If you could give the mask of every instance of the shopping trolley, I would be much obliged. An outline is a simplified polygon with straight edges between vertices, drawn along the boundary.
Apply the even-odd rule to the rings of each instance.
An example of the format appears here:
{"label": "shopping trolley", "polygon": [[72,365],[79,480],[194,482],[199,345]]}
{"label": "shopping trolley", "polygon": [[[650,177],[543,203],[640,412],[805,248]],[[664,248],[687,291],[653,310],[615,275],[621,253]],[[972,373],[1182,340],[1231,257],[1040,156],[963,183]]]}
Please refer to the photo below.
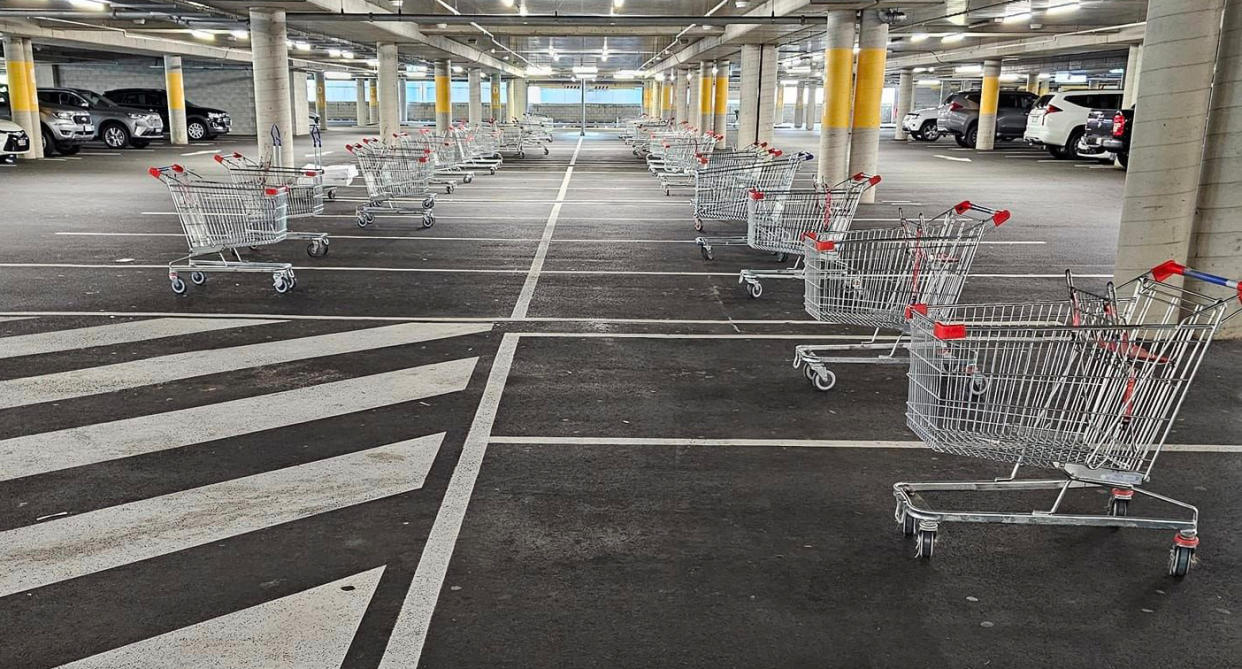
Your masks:
{"label": "shopping trolley", "polygon": [[[290,263],[251,262],[242,259],[239,249],[278,243],[287,239],[288,188],[282,187],[257,187],[253,185],[201,180],[179,164],[166,167],[151,167],[148,173],[168,186],[188,247],[188,254],[169,263],[168,275],[174,294],[186,294],[187,286],[178,273],[189,270],[191,282],[199,286],[206,282],[208,272],[258,272],[271,274],[275,291],[283,294],[296,286],[296,279]],[[219,254],[219,260],[199,258],[211,254]]]}
{"label": "shopping trolley", "polygon": [[[908,345],[909,321],[913,312],[925,309],[927,304],[955,304],[972,267],[978,246],[985,232],[1009,220],[1009,212],[963,202],[932,219],[903,220],[899,227],[808,234],[804,241],[804,307],[816,321],[875,328],[870,340],[856,343],[796,346],[793,365],[801,368],[816,390],[827,391],[835,385],[836,375],[827,365],[842,363],[906,364],[907,358],[896,353]],[[879,342],[881,330],[897,330],[900,334],[891,344]],[[863,357],[856,354],[861,351],[880,351],[879,356]]]}
{"label": "shopping trolley", "polygon": [[422,214],[422,228],[434,226],[435,219],[431,210],[435,205],[435,196],[428,190],[435,163],[424,150],[391,145],[376,141],[364,141],[363,143],[346,145],[346,149],[355,156],[368,191],[368,201],[357,206],[357,223],[361,228],[373,222],[375,213],[393,214]]}
{"label": "shopping trolley", "polygon": [[[802,152],[786,157],[779,150],[765,150],[765,154],[739,166],[709,167],[696,172],[693,205],[694,228],[698,231],[703,230],[705,220],[728,221],[746,221],[749,203],[751,190],[769,191],[790,191],[799,167],[814,156]],[[747,237],[743,236],[696,237],[696,241],[705,259],[712,259],[712,246],[745,245]]]}
{"label": "shopping trolley", "polygon": [[[894,484],[895,518],[906,535],[917,537],[916,557],[931,557],[940,523],[957,522],[1059,525],[1176,530],[1167,566],[1170,576],[1186,576],[1199,540],[1197,533],[1198,510],[1192,505],[1143,489],[1209,344],[1221,323],[1239,312],[1226,313],[1229,300],[1242,295],[1237,281],[1199,272],[1170,261],[1115,289],[1111,283],[1099,295],[1077,287],[1067,271],[1068,299],[1059,302],[934,306],[912,318],[907,424],[933,451],[1012,463],[1010,476],[987,481]],[[1050,509],[1026,512],[933,510],[919,493],[951,491],[1010,491],[1057,490]],[[1062,509],[1069,489],[1109,490],[1109,502],[1103,513],[1080,513]],[[1232,289],[1230,298],[1213,297],[1167,282],[1176,274]],[[1161,502],[1181,512],[1147,516],[1131,516],[1130,503],[1140,498]],[[1060,476],[1046,479],[1017,478],[1020,466],[1059,469]]]}
{"label": "shopping trolley", "polygon": [[[793,268],[758,269],[742,269],[739,273],[739,281],[753,299],[762,295],[762,279],[802,279],[801,259],[806,233],[818,233],[821,239],[827,239],[823,234],[843,232],[850,229],[862,195],[881,181],[881,176],[859,173],[824,190],[751,191],[748,207],[746,244],[751,248],[776,254],[777,262],[783,262],[792,254],[800,257]],[[711,259],[710,246],[701,248],[706,259]]]}
{"label": "shopping trolley", "polygon": [[[324,209],[323,170],[318,168],[285,168],[255,161],[237,152],[228,155],[215,154],[214,159],[228,171],[233,183],[261,188],[274,187],[285,187],[287,191],[287,217],[293,219],[321,215]],[[311,257],[320,257],[328,253],[329,239],[327,233],[287,231],[286,239],[308,241],[307,252]],[[199,179],[197,175],[191,173],[192,178]]]}

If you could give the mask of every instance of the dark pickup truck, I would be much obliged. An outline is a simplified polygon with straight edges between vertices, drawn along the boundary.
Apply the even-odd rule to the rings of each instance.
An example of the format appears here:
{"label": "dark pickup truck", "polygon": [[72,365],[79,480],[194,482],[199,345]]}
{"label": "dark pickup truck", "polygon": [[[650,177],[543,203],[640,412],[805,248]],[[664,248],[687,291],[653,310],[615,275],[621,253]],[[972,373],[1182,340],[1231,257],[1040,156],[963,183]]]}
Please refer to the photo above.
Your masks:
{"label": "dark pickup truck", "polygon": [[1105,158],[1109,155],[1115,155],[1118,162],[1123,168],[1127,168],[1134,109],[1123,110],[1114,110],[1096,109],[1091,111],[1086,122],[1084,134],[1076,150],[1080,158]]}

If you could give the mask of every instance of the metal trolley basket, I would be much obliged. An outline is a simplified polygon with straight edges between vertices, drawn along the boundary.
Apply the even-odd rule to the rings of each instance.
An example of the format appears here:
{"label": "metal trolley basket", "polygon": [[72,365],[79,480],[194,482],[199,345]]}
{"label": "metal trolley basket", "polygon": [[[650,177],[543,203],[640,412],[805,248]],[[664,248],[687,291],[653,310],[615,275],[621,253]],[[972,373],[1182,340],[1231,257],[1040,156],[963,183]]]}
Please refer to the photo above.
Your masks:
{"label": "metal trolley basket", "polygon": [[[1009,477],[985,481],[894,484],[895,518],[906,535],[917,537],[916,557],[931,557],[940,523],[959,522],[1121,527],[1176,530],[1168,564],[1169,574],[1183,577],[1198,547],[1196,507],[1140,488],[1147,480],[1202,359],[1219,325],[1239,312],[1226,313],[1228,300],[1204,295],[1166,282],[1175,273],[1238,290],[1238,282],[1196,271],[1170,261],[1123,285],[1096,295],[1076,287],[1067,271],[1069,299],[1058,302],[931,307],[912,319],[907,424],[932,450],[1014,464]],[[1056,490],[1050,509],[1025,512],[932,510],[919,493],[947,491],[1007,491]],[[1065,512],[1061,508],[1069,490],[1079,488],[1110,489],[1108,508],[1099,514]],[[1133,517],[1129,507],[1136,494],[1181,509],[1181,515]],[[1060,470],[1060,476],[1048,479],[1018,479],[1022,465]]]}
{"label": "metal trolley basket", "polygon": [[[753,249],[774,253],[778,262],[783,262],[791,255],[799,256],[799,264],[804,250],[804,238],[807,233],[839,233],[849,230],[863,194],[880,182],[881,176],[859,173],[825,190],[752,191],[748,206],[746,244]],[[757,299],[762,293],[761,278],[792,279],[802,278],[802,269],[796,266],[792,268],[764,269],[742,269],[739,273],[739,283],[745,285],[748,295]],[[701,247],[705,259],[712,259],[710,246]]]}
{"label": "metal trolley basket", "polygon": [[[252,262],[242,259],[238,249],[278,243],[288,238],[288,189],[284,187],[268,187],[201,180],[178,164],[167,167],[151,167],[148,173],[168,186],[188,247],[188,255],[169,263],[168,275],[173,292],[179,295],[187,292],[187,286],[178,273],[189,270],[191,282],[199,286],[206,282],[208,272],[258,272],[271,274],[275,291],[284,293],[296,286],[296,278],[289,263]],[[219,260],[197,257],[218,253]]]}
{"label": "metal trolley basket", "polygon": [[[323,213],[325,191],[323,183],[324,170],[319,168],[292,168],[278,167],[252,160],[240,153],[235,152],[230,155],[215,154],[214,159],[227,169],[234,184],[252,186],[257,188],[282,187],[287,188],[287,216],[292,219],[319,215]],[[327,233],[287,231],[286,239],[308,241],[307,252],[311,257],[320,257],[327,254],[329,245]]]}
{"label": "metal trolley basket", "polygon": [[[798,170],[802,164],[814,157],[809,152],[785,156],[775,149],[767,155],[748,162],[714,168],[709,166],[696,172],[693,201],[695,230],[702,231],[704,220],[731,221],[747,221],[751,191],[790,191]],[[711,259],[712,246],[746,245],[746,236],[711,237],[701,236],[695,239],[705,259]],[[713,157],[722,152],[713,152]]]}
{"label": "metal trolley basket", "polygon": [[394,214],[422,214],[422,227],[429,228],[436,222],[431,211],[435,204],[435,196],[427,190],[436,165],[424,149],[387,145],[380,142],[365,142],[361,144],[352,144],[345,146],[356,158],[368,191],[368,201],[357,206],[357,225],[362,228],[373,222],[375,213]]}
{"label": "metal trolley basket", "polygon": [[[912,312],[923,310],[927,304],[955,304],[972,267],[978,245],[986,231],[1009,220],[1009,212],[963,202],[930,220],[913,219],[893,228],[807,234],[805,238],[804,307],[816,321],[876,328],[869,341],[845,344],[802,345],[795,348],[794,368],[800,367],[816,389],[827,392],[836,384],[836,375],[827,366],[834,363],[906,364],[906,359],[895,354],[906,342]],[[901,334],[892,344],[877,342],[882,329],[897,330]],[[860,357],[856,351],[886,351],[877,357]]]}

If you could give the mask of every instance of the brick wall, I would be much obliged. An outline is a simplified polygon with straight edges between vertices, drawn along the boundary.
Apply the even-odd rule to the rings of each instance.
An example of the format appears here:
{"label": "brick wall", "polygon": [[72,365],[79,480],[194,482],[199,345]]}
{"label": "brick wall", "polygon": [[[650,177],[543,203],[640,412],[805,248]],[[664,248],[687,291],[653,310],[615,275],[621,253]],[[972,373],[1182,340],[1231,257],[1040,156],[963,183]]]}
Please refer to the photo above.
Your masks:
{"label": "brick wall", "polygon": [[[255,109],[252,72],[249,68],[228,68],[187,60],[183,62],[185,92],[187,99],[199,105],[222,109],[230,114],[235,134],[255,134]],[[164,88],[165,84],[162,60],[143,58],[128,58],[115,63],[92,63],[62,64],[57,66],[58,82],[61,86],[87,88],[101,93],[111,89],[135,87]]]}

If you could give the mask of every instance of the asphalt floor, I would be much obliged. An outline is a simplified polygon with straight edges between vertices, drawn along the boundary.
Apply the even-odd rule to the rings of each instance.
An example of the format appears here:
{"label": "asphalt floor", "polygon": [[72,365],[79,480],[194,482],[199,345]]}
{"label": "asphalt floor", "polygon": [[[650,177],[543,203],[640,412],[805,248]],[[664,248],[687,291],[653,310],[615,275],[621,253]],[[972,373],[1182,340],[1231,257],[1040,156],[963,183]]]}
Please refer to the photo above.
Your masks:
{"label": "asphalt floor", "polygon": [[[920,561],[892,519],[894,481],[988,479],[1009,473],[1004,464],[932,452],[905,425],[906,375],[900,365],[841,365],[831,392],[815,392],[790,362],[796,344],[852,341],[870,332],[812,321],[803,309],[801,281],[769,280],[756,300],[737,283],[740,268],[780,268],[776,258],[738,246],[720,246],[710,262],[698,253],[688,190],[664,191],[613,132],[558,132],[547,156],[536,150],[437,197],[435,226],[423,230],[415,216],[382,216],[360,229],[353,209],[367,197],[361,180],[338,191],[321,216],[291,221],[291,229],[329,233],[330,253],[313,259],[298,241],[244,251],[248,259],[294,263],[298,286],[278,295],[265,274],[213,274],[180,297],[169,290],[166,263],[184,254],[185,242],[167,189],[146,168],[178,163],[207,177],[223,178],[214,152],[253,152],[253,137],[116,152],[89,146],[79,154],[0,169],[0,668],[45,667],[731,667],[1236,666],[1242,657],[1241,496],[1229,482],[1242,475],[1242,420],[1237,411],[1242,345],[1213,343],[1151,476],[1150,488],[1199,506],[1202,542],[1188,578],[1165,575],[1172,531],[993,525],[943,525],[933,559]],[[982,244],[962,302],[1063,300],[1067,268],[1078,284],[1099,290],[1111,277],[1124,172],[1094,161],[1057,161],[1038,149],[1005,142],[987,155],[942,142],[901,143],[884,136],[876,203],[860,205],[854,227],[884,227],[967,200],[1013,212]],[[1028,493],[935,498],[950,508],[1047,509],[1051,496]],[[347,163],[357,127],[326,131],[325,163]],[[788,151],[817,151],[814,132],[778,128],[773,143]],[[1069,511],[1102,513],[1108,495],[1088,490],[1067,499]],[[705,234],[739,234],[745,224],[708,221]],[[1163,513],[1152,501],[1137,500],[1130,513]],[[296,155],[314,161],[310,145],[299,137]]]}

